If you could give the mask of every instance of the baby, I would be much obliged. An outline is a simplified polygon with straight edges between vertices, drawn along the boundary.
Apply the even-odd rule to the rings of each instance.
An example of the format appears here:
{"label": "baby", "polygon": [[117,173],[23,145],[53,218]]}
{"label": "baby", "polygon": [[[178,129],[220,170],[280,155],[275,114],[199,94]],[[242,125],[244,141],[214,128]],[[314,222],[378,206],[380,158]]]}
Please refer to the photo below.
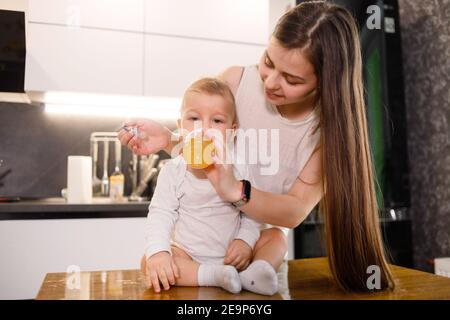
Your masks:
{"label": "baby", "polygon": [[[244,270],[250,262],[254,246],[260,235],[261,224],[248,217],[230,203],[221,200],[202,169],[196,169],[180,155],[169,161],[161,170],[148,212],[147,242],[145,255],[141,262],[141,267],[146,276],[147,285],[159,293],[161,285],[166,291],[171,285],[184,286],[218,286],[232,293],[239,293],[242,288],[251,290],[250,285],[246,286],[247,281],[253,286],[255,281],[244,271],[238,274],[238,270]],[[203,132],[213,129],[224,137],[237,127],[235,106],[233,94],[225,83],[213,78],[203,78],[193,83],[185,92],[181,110],[181,118],[176,122],[183,138],[188,138],[200,124]],[[244,165],[234,165],[233,169],[237,179],[248,179],[248,173]],[[272,288],[276,291],[277,283],[263,284]],[[271,276],[272,281],[277,277]]]}

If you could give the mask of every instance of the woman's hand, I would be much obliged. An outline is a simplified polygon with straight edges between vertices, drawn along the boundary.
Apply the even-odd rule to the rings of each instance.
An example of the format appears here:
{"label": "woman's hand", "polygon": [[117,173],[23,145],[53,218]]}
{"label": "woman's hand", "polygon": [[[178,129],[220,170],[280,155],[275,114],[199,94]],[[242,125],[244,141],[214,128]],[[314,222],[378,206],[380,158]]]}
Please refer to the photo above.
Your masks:
{"label": "woman's hand", "polygon": [[233,266],[239,271],[245,270],[251,261],[253,253],[251,247],[244,241],[240,239],[234,239],[230,244],[225,255],[224,264]]}
{"label": "woman's hand", "polygon": [[160,293],[160,282],[165,290],[170,289],[170,285],[175,285],[175,278],[179,278],[179,272],[178,268],[170,254],[166,251],[162,251],[155,254],[148,258],[146,266],[145,274],[147,283],[149,288],[153,288],[155,292]]}
{"label": "woman's hand", "polygon": [[[122,128],[118,132],[118,137],[122,144],[126,146],[137,155],[146,155],[158,152],[168,147],[171,142],[171,134],[170,130],[159,123],[155,121],[147,119],[137,119],[135,120],[131,120],[124,123]],[[124,127],[132,128],[135,127],[138,131],[138,136],[133,135],[130,131],[125,130]]]}
{"label": "woman's hand", "polygon": [[230,202],[238,201],[241,197],[242,186],[242,182],[235,178],[233,170],[233,165],[225,163],[225,152],[223,142],[218,139],[214,136],[206,134],[213,142],[215,146],[215,151],[212,159],[214,163],[208,167],[204,169],[207,177],[222,200]]}

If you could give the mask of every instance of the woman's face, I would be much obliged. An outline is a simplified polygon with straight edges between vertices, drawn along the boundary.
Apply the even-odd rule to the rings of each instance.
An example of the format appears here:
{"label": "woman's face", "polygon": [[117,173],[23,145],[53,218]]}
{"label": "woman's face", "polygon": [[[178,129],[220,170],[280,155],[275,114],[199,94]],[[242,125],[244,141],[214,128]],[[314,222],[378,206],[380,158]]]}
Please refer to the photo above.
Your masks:
{"label": "woman's face", "polygon": [[259,72],[264,85],[266,99],[271,103],[275,105],[282,105],[302,103],[309,101],[315,96],[317,83],[314,67],[306,57],[300,50],[282,48],[275,37],[271,37],[268,47],[260,59],[259,68]]}

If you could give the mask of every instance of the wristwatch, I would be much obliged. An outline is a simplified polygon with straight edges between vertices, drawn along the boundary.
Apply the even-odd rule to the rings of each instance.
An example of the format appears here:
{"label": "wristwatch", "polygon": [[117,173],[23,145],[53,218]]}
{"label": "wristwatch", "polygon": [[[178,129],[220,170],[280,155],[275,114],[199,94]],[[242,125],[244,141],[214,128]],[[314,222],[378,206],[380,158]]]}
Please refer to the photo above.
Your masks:
{"label": "wristwatch", "polygon": [[241,198],[238,200],[232,203],[233,206],[238,207],[242,206],[247,203],[250,199],[251,189],[251,185],[249,181],[245,180],[241,180],[242,184]]}

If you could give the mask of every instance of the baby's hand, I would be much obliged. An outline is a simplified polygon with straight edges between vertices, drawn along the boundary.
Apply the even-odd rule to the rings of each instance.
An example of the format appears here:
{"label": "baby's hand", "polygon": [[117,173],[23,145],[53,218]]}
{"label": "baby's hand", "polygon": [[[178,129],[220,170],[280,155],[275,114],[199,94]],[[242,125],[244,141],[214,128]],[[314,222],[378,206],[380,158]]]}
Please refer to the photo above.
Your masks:
{"label": "baby's hand", "polygon": [[233,266],[239,271],[244,270],[248,266],[251,261],[253,253],[251,247],[244,241],[240,239],[234,239],[230,244],[225,255],[224,264]]}
{"label": "baby's hand", "polygon": [[155,254],[148,258],[146,268],[146,280],[150,288],[153,287],[154,291],[158,293],[160,292],[160,282],[165,290],[170,289],[170,285],[175,285],[175,278],[179,278],[179,271],[170,254],[166,251],[162,251]]}

